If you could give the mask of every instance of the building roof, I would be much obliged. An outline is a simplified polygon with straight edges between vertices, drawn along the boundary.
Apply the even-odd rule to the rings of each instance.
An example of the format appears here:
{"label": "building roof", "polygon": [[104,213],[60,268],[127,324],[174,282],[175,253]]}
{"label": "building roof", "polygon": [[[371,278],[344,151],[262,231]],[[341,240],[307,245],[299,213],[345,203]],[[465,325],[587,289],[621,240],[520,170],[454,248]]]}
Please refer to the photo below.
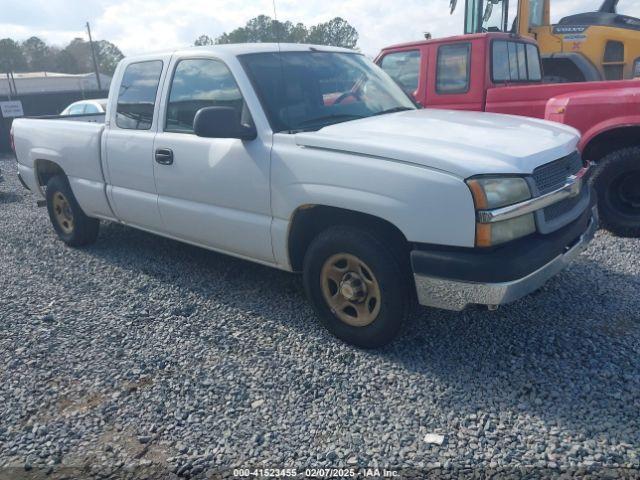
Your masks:
{"label": "building roof", "polygon": [[[70,74],[51,72],[30,72],[26,73],[14,73],[11,82],[11,86],[15,85],[15,89],[18,96],[23,94],[62,92],[95,91],[99,89],[98,88],[96,77],[94,73],[75,74]],[[5,74],[0,74],[0,97],[5,97],[16,94],[10,86],[10,82]],[[111,82],[111,77],[100,73],[100,81],[103,90],[107,90]]]}

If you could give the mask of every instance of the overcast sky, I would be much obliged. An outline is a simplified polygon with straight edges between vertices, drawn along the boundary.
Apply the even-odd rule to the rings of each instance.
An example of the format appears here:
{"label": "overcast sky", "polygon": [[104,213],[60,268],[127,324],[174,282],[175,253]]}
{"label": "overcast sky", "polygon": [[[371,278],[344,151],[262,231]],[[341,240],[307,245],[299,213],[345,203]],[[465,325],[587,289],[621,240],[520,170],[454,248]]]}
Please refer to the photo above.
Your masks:
{"label": "overcast sky", "polygon": [[[87,20],[91,22],[94,38],[112,41],[127,55],[190,45],[202,33],[213,37],[242,25],[251,18],[260,14],[273,15],[272,0],[6,0],[0,0],[0,38],[9,37],[20,40],[36,35],[53,44],[64,45],[76,36],[85,36],[84,25]],[[462,18],[465,0],[459,0],[458,13],[449,16],[448,0],[275,0],[279,20],[301,21],[308,25],[326,21],[336,16],[342,16],[357,29],[360,35],[359,47],[366,54],[375,55],[382,46],[422,38],[423,32],[430,32],[435,36],[444,36],[462,33]],[[597,9],[603,0],[553,0],[552,15],[554,20],[570,13]],[[620,12],[640,17],[640,0],[621,0]]]}

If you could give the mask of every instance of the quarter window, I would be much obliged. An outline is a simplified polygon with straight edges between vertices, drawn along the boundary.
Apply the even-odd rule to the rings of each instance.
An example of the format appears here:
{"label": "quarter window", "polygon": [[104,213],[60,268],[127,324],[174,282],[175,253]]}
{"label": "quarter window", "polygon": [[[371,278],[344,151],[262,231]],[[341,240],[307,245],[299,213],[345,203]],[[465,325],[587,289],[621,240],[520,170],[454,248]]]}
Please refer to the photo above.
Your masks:
{"label": "quarter window", "polygon": [[250,123],[244,100],[232,74],[224,63],[216,60],[206,59],[189,59],[180,61],[176,68],[170,92],[165,131],[181,133],[194,133],[193,125],[195,116],[199,109],[209,107],[233,107],[242,123]]}
{"label": "quarter window", "polygon": [[535,45],[521,42],[505,41],[494,41],[492,44],[492,77],[494,82],[527,82],[540,81],[542,78],[542,74],[538,49]]}
{"label": "quarter window", "polygon": [[441,94],[450,94],[465,93],[469,90],[470,70],[470,61],[471,45],[468,43],[460,43],[462,44],[446,45],[439,47],[438,52],[436,83],[436,91]]}
{"label": "quarter window", "polygon": [[70,107],[69,110],[68,114],[71,115],[80,115],[85,113],[85,105],[83,104],[75,104]]}
{"label": "quarter window", "polygon": [[539,52],[536,46],[528,43],[526,47],[527,53],[528,76],[530,81],[542,81],[542,72],[540,60],[539,56]]}
{"label": "quarter window", "polygon": [[125,70],[119,92],[116,117],[116,123],[119,128],[139,130],[148,130],[152,127],[157,91],[163,67],[162,61],[151,61],[131,64]]}
{"label": "quarter window", "polygon": [[420,66],[420,51],[405,51],[392,53],[384,56],[380,64],[381,68],[388,74],[407,92],[412,94],[417,90],[419,82]]}
{"label": "quarter window", "polygon": [[96,114],[100,113],[98,107],[92,104],[86,104],[85,107],[84,113],[87,114]]}

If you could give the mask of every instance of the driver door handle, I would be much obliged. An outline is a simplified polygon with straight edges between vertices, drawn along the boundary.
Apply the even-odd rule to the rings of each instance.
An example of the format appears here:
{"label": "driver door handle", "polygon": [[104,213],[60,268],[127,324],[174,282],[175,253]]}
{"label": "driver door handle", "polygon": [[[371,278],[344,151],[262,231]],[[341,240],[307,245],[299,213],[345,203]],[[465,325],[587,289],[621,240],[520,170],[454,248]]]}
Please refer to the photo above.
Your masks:
{"label": "driver door handle", "polygon": [[173,164],[174,159],[173,155],[173,151],[170,149],[158,148],[155,153],[155,160],[158,164],[165,165],[169,165]]}

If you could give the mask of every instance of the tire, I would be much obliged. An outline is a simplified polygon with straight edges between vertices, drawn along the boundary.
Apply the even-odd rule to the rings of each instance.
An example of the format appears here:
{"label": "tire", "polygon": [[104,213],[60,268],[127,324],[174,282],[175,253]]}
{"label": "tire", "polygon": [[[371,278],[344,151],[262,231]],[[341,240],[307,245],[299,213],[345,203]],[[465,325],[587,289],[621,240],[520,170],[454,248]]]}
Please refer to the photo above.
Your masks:
{"label": "tire", "polygon": [[68,245],[74,247],[80,247],[95,243],[99,230],[99,220],[86,216],[80,207],[73,193],[65,176],[61,175],[56,175],[49,180],[46,186],[46,194],[47,208],[51,222],[59,238]]}
{"label": "tire", "polygon": [[599,161],[591,181],[597,192],[599,214],[602,227],[618,236],[625,237],[640,237],[640,147],[631,147],[612,152]]}
{"label": "tire", "polygon": [[[304,284],[307,295],[325,328],[341,340],[361,348],[376,348],[389,344],[396,338],[412,309],[411,285],[408,265],[404,266],[399,256],[373,233],[363,229],[344,226],[334,226],[320,233],[311,243],[304,258]],[[351,298],[344,296],[345,291]]]}

